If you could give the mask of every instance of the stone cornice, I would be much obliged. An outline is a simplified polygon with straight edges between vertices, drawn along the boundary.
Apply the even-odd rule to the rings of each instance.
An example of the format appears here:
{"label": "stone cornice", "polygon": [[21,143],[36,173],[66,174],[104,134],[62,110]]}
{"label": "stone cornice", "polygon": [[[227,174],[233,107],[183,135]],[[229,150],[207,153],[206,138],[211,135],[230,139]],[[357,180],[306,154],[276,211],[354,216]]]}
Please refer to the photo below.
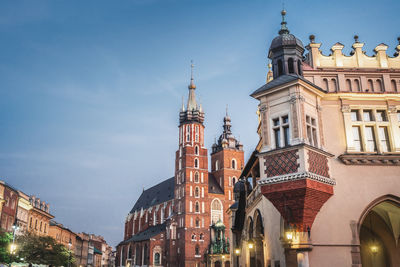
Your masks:
{"label": "stone cornice", "polygon": [[344,164],[349,165],[375,165],[379,166],[383,165],[392,166],[400,166],[400,154],[381,154],[377,155],[365,154],[343,154],[338,157]]}

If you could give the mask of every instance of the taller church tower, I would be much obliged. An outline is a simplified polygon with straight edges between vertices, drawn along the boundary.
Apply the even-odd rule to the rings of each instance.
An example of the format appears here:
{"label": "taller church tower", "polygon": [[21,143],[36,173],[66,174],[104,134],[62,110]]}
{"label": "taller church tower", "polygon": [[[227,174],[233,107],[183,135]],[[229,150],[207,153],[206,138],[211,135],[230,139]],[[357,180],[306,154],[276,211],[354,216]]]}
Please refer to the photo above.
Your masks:
{"label": "taller church tower", "polygon": [[208,218],[210,217],[209,210],[209,206],[207,202],[208,196],[208,158],[207,150],[204,145],[204,113],[201,106],[197,104],[195,94],[196,87],[193,77],[193,64],[191,65],[192,71],[190,85],[188,86],[189,94],[186,108],[183,103],[179,116],[179,148],[176,152],[175,181],[175,219],[177,223],[177,246],[178,266],[200,266],[209,243],[209,234],[208,230],[209,226]]}

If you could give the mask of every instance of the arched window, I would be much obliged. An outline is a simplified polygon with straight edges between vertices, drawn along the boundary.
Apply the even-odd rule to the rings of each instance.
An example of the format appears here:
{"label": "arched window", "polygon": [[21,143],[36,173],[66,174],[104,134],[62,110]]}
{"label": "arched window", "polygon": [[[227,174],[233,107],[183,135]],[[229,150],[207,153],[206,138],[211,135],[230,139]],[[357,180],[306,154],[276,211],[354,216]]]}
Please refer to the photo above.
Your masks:
{"label": "arched window", "polygon": [[282,61],[280,58],[277,63],[278,63],[278,76],[282,75],[283,73],[283,66]]}
{"label": "arched window", "polygon": [[195,172],[194,178],[194,182],[197,183],[199,183],[199,173],[197,172]]}
{"label": "arched window", "polygon": [[197,158],[195,158],[194,162],[194,166],[195,168],[199,168],[199,163]]}
{"label": "arched window", "polygon": [[297,62],[298,74],[302,76],[303,75],[302,72],[302,64],[300,60],[297,60]]}
{"label": "arched window", "polygon": [[196,245],[195,250],[195,255],[200,255],[200,252],[199,247],[200,246]]}
{"label": "arched window", "polygon": [[156,266],[160,266],[160,262],[161,264],[160,259],[160,253],[156,252],[154,255],[154,265]]}
{"label": "arched window", "polygon": [[157,214],[156,210],[154,210],[153,217],[153,225],[156,225],[157,223]]}
{"label": "arched window", "polygon": [[217,159],[215,162],[215,171],[219,170],[219,162]]}
{"label": "arched window", "polygon": [[329,84],[327,79],[325,77],[323,80],[323,85],[325,90],[328,91],[329,91]]}
{"label": "arched window", "polygon": [[350,79],[346,79],[346,87],[349,92],[353,91],[352,90],[351,81]]}
{"label": "arched window", "polygon": [[197,197],[200,197],[200,191],[199,187],[195,187],[195,195],[194,193],[195,197],[199,198]]}
{"label": "arched window", "polygon": [[376,80],[377,84],[377,91],[382,92],[383,90],[383,88],[382,81],[379,79]]}
{"label": "arched window", "polygon": [[373,92],[374,90],[373,82],[370,78],[368,81],[368,86],[367,91]]}
{"label": "arched window", "polygon": [[237,168],[236,164],[237,166],[236,161],[235,159],[232,159],[231,165],[232,167],[232,169],[236,169]]}
{"label": "arched window", "polygon": [[200,233],[199,240],[204,240],[204,234],[202,233]]}
{"label": "arched window", "polygon": [[195,222],[195,226],[196,228],[200,228],[200,222],[199,218],[196,218]]}
{"label": "arched window", "polygon": [[196,213],[200,213],[200,205],[198,201],[196,201],[195,204],[195,211]]}
{"label": "arched window", "polygon": [[290,74],[293,73],[294,73],[294,63],[293,58],[289,58],[288,61],[288,70]]}
{"label": "arched window", "polygon": [[192,240],[196,240],[196,235],[194,234],[192,234],[191,238]]}
{"label": "arched window", "polygon": [[354,87],[355,91],[360,92],[361,90],[360,83],[358,79],[356,79],[354,80],[355,84],[355,89]]}
{"label": "arched window", "polygon": [[236,182],[236,177],[232,177],[232,186],[234,186]]}
{"label": "arched window", "polygon": [[218,199],[216,198],[212,201],[211,206],[211,224],[213,224],[219,221],[219,220],[223,221],[223,207],[221,201]]}
{"label": "arched window", "polygon": [[186,128],[186,141],[189,142],[190,142],[190,125],[187,125]]}
{"label": "arched window", "polygon": [[396,81],[395,80],[391,80],[391,88],[393,92],[397,92],[397,88]]}
{"label": "arched window", "polygon": [[199,148],[196,144],[195,149],[195,155],[199,155]]}
{"label": "arched window", "polygon": [[331,85],[333,86],[330,86],[331,91],[336,92],[338,91],[336,79],[332,78],[331,81]]}

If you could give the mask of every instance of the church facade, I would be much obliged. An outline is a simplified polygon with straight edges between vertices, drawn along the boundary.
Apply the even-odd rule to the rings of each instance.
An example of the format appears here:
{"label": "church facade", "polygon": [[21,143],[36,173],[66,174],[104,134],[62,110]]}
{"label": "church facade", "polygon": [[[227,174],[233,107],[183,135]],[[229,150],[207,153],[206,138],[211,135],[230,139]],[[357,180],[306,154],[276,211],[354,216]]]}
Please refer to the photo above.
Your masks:
{"label": "church facade", "polygon": [[243,145],[234,137],[231,131],[231,120],[227,113],[223,122],[223,132],[217,141],[212,146],[210,168],[209,167],[209,154],[204,142],[205,132],[204,122],[205,116],[202,106],[197,104],[195,94],[196,86],[192,77],[188,87],[189,91],[187,106],[183,105],[179,113],[179,145],[175,155],[175,172],[174,176],[144,191],[139,198],[128,215],[125,222],[124,240],[117,246],[116,266],[214,266],[230,266],[230,249],[229,230],[225,225],[230,221],[226,211],[233,203],[233,187],[240,176],[244,161]]}
{"label": "church facade", "polygon": [[302,41],[289,33],[285,19],[286,11],[282,11],[282,21],[279,35],[272,40],[268,53],[271,62],[266,84],[250,94],[259,101],[259,142],[244,168],[241,180],[235,185],[234,192],[236,201],[229,211],[232,231],[231,245],[234,249],[230,259],[234,266],[253,266],[322,267],[341,266],[345,267],[400,266],[400,40],[393,57],[387,54],[388,45],[380,44],[374,50],[375,56],[367,56],[363,50],[363,44],[356,35],[350,56],[342,54],[343,44],[337,43],[331,47],[332,54],[326,57],[319,49],[321,44],[315,42],[315,36],[310,36],[310,43],[304,47]]}

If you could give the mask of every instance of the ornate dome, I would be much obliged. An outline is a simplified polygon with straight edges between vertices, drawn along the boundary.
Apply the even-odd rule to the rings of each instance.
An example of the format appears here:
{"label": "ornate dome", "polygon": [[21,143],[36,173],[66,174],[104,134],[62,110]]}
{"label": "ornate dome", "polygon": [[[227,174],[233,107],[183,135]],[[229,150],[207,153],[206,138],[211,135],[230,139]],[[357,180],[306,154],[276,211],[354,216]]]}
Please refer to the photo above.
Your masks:
{"label": "ornate dome", "polygon": [[270,46],[270,51],[279,48],[287,46],[293,47],[291,46],[298,46],[302,48],[304,51],[304,46],[300,39],[296,38],[293,34],[287,33],[283,33],[273,39]]}

